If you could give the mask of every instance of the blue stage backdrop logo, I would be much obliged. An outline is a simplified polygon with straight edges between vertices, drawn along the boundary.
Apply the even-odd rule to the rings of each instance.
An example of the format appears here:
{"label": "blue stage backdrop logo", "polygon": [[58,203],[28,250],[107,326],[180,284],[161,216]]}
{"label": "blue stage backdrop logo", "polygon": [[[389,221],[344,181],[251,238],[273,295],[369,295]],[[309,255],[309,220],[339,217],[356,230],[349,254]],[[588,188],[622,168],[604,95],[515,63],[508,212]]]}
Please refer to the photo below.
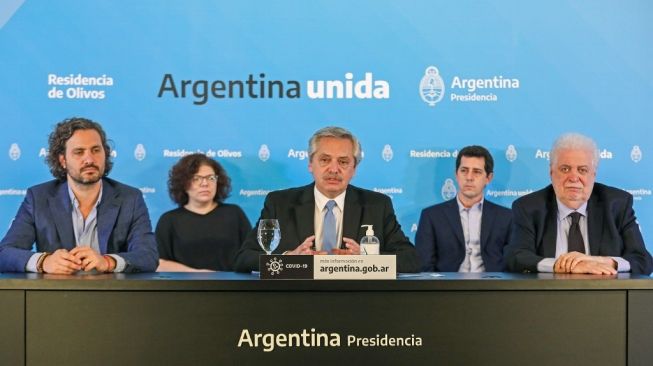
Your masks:
{"label": "blue stage backdrop logo", "polygon": [[517,159],[518,154],[516,149],[513,144],[509,145],[505,153],[505,156],[508,161],[512,163],[513,162]]}
{"label": "blue stage backdrop logo", "polygon": [[15,161],[19,159],[21,155],[21,151],[17,143],[12,143],[9,150],[9,155],[10,159]]}
{"label": "blue stage backdrop logo", "polygon": [[262,144],[258,152],[258,156],[261,161],[266,162],[270,157],[270,151],[267,145],[266,144]]}
{"label": "blue stage backdrop logo", "polygon": [[634,145],[631,151],[630,156],[632,161],[636,163],[640,162],[642,159],[642,153],[639,146],[638,145]]}
{"label": "blue stage backdrop logo", "polygon": [[146,155],[146,151],[143,145],[144,144],[137,144],[134,151],[134,156],[136,160],[141,161],[145,159]]}
{"label": "blue stage backdrop logo", "polygon": [[382,152],[382,158],[387,162],[388,162],[393,159],[394,154],[391,145],[387,144],[386,144],[383,149]]}
{"label": "blue stage backdrop logo", "polygon": [[430,66],[426,68],[424,75],[420,81],[419,90],[422,100],[432,107],[434,106],[443,99],[445,92],[445,85],[443,79],[440,77],[438,69],[434,66]]}
{"label": "blue stage backdrop logo", "polygon": [[[175,98],[194,98],[193,105],[204,105],[212,98],[219,100],[230,99],[298,99],[302,97],[302,88],[300,82],[296,80],[288,80],[266,79],[267,75],[259,72],[258,76],[249,73],[247,79],[235,80],[212,80],[202,79],[196,80],[182,79],[177,83],[172,74],[164,74],[156,97],[161,98],[165,95]],[[365,72],[362,80],[356,78],[352,72],[346,72],[344,76],[345,80],[332,79],[328,80],[306,80],[306,96],[310,99],[390,99],[390,83],[385,80],[375,79],[372,72]]]}
{"label": "blue stage backdrop logo", "polygon": [[446,179],[442,187],[441,192],[442,198],[445,200],[449,200],[453,199],[456,195],[457,191],[453,181],[452,179]]}

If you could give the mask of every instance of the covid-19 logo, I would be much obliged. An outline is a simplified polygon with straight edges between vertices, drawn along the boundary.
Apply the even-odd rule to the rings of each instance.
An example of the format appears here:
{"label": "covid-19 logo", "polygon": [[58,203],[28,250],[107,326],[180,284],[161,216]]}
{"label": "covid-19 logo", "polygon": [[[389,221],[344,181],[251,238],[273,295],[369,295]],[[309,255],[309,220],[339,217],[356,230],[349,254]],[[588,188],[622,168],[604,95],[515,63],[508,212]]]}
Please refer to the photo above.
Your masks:
{"label": "covid-19 logo", "polygon": [[273,257],[272,259],[267,262],[266,263],[267,270],[270,274],[271,276],[278,275],[280,274],[283,269],[283,262],[282,260],[277,258],[278,257]]}
{"label": "covid-19 logo", "polygon": [[445,84],[439,73],[438,69],[434,66],[430,66],[426,68],[424,75],[420,81],[419,90],[420,96],[422,100],[432,107],[434,106],[443,99],[445,92]]}

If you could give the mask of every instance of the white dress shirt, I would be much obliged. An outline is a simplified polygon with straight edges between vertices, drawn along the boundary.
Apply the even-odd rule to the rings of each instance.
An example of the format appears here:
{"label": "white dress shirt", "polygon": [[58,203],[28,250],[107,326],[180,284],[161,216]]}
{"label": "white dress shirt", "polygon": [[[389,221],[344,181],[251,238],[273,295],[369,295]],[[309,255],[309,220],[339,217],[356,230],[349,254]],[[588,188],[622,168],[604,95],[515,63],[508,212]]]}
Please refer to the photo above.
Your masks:
{"label": "white dress shirt", "polygon": [[459,268],[459,272],[484,272],[485,269],[481,254],[481,245],[480,240],[482,215],[483,199],[469,208],[465,207],[458,198],[457,200],[464,235],[465,247],[465,257]]}

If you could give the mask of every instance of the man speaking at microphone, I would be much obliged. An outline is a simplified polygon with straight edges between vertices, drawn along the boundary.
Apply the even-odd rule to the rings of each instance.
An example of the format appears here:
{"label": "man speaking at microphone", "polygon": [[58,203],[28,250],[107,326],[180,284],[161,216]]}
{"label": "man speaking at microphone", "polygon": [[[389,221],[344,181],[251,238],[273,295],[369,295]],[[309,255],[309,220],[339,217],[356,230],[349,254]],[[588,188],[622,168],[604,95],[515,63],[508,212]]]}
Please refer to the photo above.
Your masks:
{"label": "man speaking at microphone", "polygon": [[[373,229],[381,244],[380,250],[381,254],[395,254],[397,258],[397,272],[417,272],[419,266],[415,249],[403,232],[396,218],[390,198],[383,194],[359,188],[349,184],[362,158],[360,142],[349,130],[338,127],[326,127],[315,132],[309,141],[309,162],[308,169],[313,176],[315,182],[306,186],[271,192],[267,196],[259,219],[278,219],[281,231],[281,241],[274,253],[290,255],[343,254],[360,254],[359,239],[365,235],[365,229],[360,225],[373,225]],[[235,265],[236,271],[245,272],[259,269],[259,255],[264,253],[258,244],[256,227],[249,234],[236,256]]]}

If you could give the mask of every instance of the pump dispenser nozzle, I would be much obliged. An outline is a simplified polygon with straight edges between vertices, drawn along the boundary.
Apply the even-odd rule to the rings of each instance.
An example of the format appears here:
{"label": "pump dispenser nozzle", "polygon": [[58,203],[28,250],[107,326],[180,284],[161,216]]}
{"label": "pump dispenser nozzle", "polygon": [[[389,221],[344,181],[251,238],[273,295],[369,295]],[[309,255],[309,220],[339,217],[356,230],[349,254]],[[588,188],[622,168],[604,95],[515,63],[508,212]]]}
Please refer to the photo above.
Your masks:
{"label": "pump dispenser nozzle", "polygon": [[374,234],[373,225],[361,225],[361,227],[367,227],[366,231],[366,235],[361,238],[360,243],[360,251],[362,255],[371,254],[380,254],[380,242],[378,238]]}
{"label": "pump dispenser nozzle", "polygon": [[374,234],[373,225],[361,225],[361,227],[367,227],[365,236],[374,236]]}

